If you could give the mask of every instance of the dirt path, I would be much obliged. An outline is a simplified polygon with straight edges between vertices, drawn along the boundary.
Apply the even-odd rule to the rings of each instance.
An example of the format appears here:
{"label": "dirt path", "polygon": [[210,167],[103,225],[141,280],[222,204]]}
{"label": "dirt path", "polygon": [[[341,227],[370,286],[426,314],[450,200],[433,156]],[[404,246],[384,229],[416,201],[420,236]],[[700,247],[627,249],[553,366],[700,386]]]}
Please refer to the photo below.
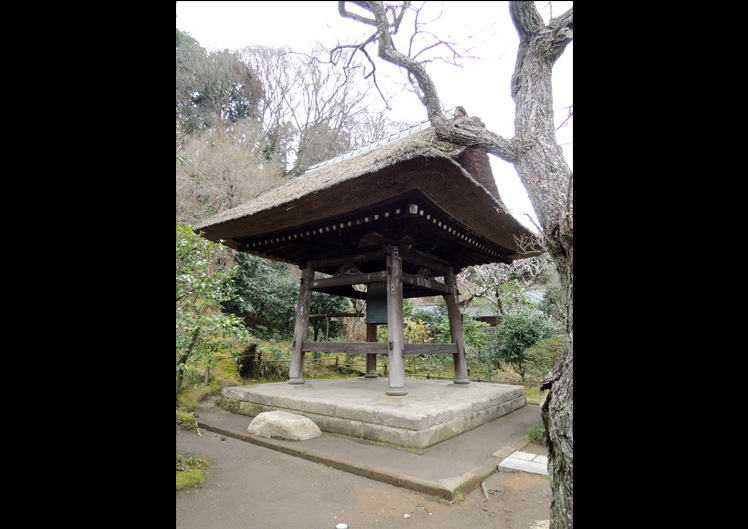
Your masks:
{"label": "dirt path", "polygon": [[176,492],[176,529],[203,529],[207,527],[273,529],[289,528],[332,529],[339,523],[347,523],[350,529],[386,528],[439,529],[467,528],[472,529],[524,529],[548,526],[537,523],[549,518],[550,493],[549,482],[545,476],[522,473],[494,473],[485,483],[490,498],[486,501],[480,488],[468,495],[463,501],[448,505],[420,494],[354,475],[209,432],[186,432],[177,427],[177,450],[184,456],[196,455],[210,459],[203,488]]}

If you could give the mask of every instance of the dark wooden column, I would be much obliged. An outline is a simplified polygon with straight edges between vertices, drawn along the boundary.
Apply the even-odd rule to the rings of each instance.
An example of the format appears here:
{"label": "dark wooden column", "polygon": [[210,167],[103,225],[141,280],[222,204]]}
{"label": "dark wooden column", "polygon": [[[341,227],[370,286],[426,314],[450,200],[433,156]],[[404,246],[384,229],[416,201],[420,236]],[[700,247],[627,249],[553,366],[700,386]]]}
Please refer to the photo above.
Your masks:
{"label": "dark wooden column", "polygon": [[[366,354],[366,373],[365,378],[370,379],[378,378],[377,369],[377,354]],[[367,333],[366,338],[366,342],[377,342],[377,324],[366,324]]]}
{"label": "dark wooden column", "polygon": [[451,293],[444,296],[446,301],[452,342],[457,345],[458,352],[453,355],[455,377],[454,384],[469,384],[465,351],[463,326],[461,314],[459,308],[459,293],[457,287],[455,274],[450,266],[444,279],[451,289]]}
{"label": "dark wooden column", "polygon": [[303,384],[304,353],[302,350],[302,346],[307,337],[312,290],[311,289],[314,272],[312,261],[310,259],[303,268],[298,300],[295,326],[289,377],[288,384]]}
{"label": "dark wooden column", "polygon": [[386,393],[393,396],[403,396],[408,394],[405,388],[404,359],[404,351],[405,341],[404,336],[403,303],[402,262],[396,245],[386,257],[387,269],[387,297],[388,341],[389,387]]}

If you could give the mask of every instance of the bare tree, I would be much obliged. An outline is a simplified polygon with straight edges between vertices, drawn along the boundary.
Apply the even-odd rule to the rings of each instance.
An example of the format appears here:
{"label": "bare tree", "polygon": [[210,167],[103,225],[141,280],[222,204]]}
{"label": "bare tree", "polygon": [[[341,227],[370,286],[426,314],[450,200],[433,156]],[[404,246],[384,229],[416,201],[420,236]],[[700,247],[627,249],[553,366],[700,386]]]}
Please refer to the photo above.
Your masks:
{"label": "bare tree", "polygon": [[366,100],[368,85],[360,81],[360,77],[351,74],[361,67],[356,61],[347,60],[347,68],[335,68],[327,59],[330,53],[318,44],[307,53],[298,53],[283,49],[254,46],[246,48],[242,51],[243,60],[248,64],[251,71],[256,72],[265,89],[259,104],[259,116],[268,135],[267,157],[286,155],[287,172],[292,175],[299,174],[313,164],[336,156],[371,140],[361,133],[360,122],[386,121],[386,114],[368,106]]}
{"label": "bare tree", "polygon": [[[514,72],[511,82],[511,91],[515,104],[515,137],[506,138],[486,129],[479,119],[466,116],[451,123],[444,116],[436,87],[416,53],[407,54],[396,49],[391,36],[398,31],[406,13],[411,7],[410,1],[390,5],[379,1],[339,1],[339,15],[373,27],[373,34],[363,42],[347,46],[364,53],[375,67],[365,46],[376,43],[378,57],[406,71],[438,137],[451,142],[478,147],[513,164],[527,191],[541,224],[543,241],[555,263],[564,293],[567,333],[568,340],[561,358],[552,371],[544,379],[541,387],[550,391],[542,409],[546,432],[552,493],[551,528],[573,528],[573,186],[573,175],[556,140],[552,90],[552,68],[573,38],[573,8],[545,24],[532,1],[509,1],[510,16],[519,35],[520,43]],[[347,3],[362,8],[354,12],[347,10]]]}
{"label": "bare tree", "polygon": [[177,151],[178,159],[176,163],[176,218],[178,222],[193,224],[207,217],[238,205],[286,180],[280,167],[273,163],[262,163],[264,156],[261,150],[265,144],[266,135],[259,123],[253,120],[240,120],[235,123],[226,122],[210,116],[215,122],[214,127],[199,134],[191,134],[182,143]]}
{"label": "bare tree", "polygon": [[309,166],[385,136],[396,126],[380,108],[365,101],[368,83],[354,74],[361,66],[348,55],[348,68],[342,71],[328,61],[329,51],[317,44],[307,54],[256,45],[240,51],[211,52],[202,48],[196,40],[178,31],[176,54],[176,221],[190,224],[235,206],[305,170]]}
{"label": "bare tree", "polygon": [[235,122],[239,119],[254,118],[259,99],[263,97],[263,88],[257,76],[246,64],[241,61],[236,53],[228,50],[212,52],[207,51],[200,47],[195,40],[186,36],[176,50],[176,106],[177,120],[181,125],[182,132],[189,133],[222,125],[226,122]]}
{"label": "bare tree", "polygon": [[514,261],[510,264],[500,263],[470,267],[460,273],[458,277],[469,293],[464,302],[467,306],[474,298],[481,298],[486,300],[494,306],[502,317],[508,307],[517,305],[530,288],[538,284],[542,284],[550,278],[552,266],[550,256],[546,253],[540,256]]}

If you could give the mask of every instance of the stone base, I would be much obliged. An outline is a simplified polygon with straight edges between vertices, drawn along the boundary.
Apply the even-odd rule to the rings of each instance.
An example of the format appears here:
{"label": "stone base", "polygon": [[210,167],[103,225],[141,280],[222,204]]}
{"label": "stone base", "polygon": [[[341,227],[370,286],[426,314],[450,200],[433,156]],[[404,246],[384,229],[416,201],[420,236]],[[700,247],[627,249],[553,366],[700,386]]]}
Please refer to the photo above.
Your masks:
{"label": "stone base", "polygon": [[[385,395],[389,384],[386,378],[366,380],[362,377],[357,379],[315,380],[302,386],[293,386],[285,382],[248,386],[227,387],[222,390],[218,405],[229,411],[253,417],[265,411],[282,410],[306,416],[316,423],[322,431],[367,440],[385,443],[408,449],[422,449],[498,418],[526,405],[525,387],[521,386],[481,383],[472,383],[455,392],[452,381],[432,381],[406,380],[408,395],[403,397]],[[305,391],[295,391],[304,386]]]}
{"label": "stone base", "polygon": [[377,403],[385,405],[394,406],[401,406],[405,404],[414,400],[414,395],[394,396],[388,394],[386,395],[379,395],[377,398]]}

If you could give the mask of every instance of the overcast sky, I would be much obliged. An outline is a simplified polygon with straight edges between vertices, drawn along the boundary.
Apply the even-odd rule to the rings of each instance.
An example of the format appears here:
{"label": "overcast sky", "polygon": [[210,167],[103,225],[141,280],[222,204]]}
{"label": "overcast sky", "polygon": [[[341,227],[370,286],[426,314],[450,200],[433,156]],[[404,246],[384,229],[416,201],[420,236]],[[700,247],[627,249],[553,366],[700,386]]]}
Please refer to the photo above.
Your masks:
{"label": "overcast sky", "polygon": [[[429,2],[421,20],[432,20],[442,11],[441,16],[428,25],[428,30],[445,40],[451,37],[456,43],[471,37],[463,46],[474,47],[468,54],[478,58],[462,60],[462,68],[435,62],[427,66],[446,110],[461,104],[471,116],[479,116],[490,130],[508,137],[514,136],[514,104],[510,94],[510,80],[514,67],[519,39],[509,16],[508,2],[480,1],[448,1],[442,2]],[[205,48],[212,50],[237,50],[255,44],[277,47],[287,46],[296,51],[308,51],[311,43],[317,40],[328,48],[340,43],[358,43],[372,32],[370,27],[339,16],[336,1],[270,2],[265,1],[227,2],[179,1],[176,7],[176,26],[191,35]],[[395,66],[381,62],[376,66],[380,84],[389,94],[398,94],[391,102],[391,118],[407,121],[422,121],[427,119],[425,109],[413,94],[399,91],[403,78]],[[512,166],[491,155],[491,164],[500,194],[513,215],[524,224],[531,226],[524,214],[534,215],[529,199]],[[554,67],[554,106],[557,111],[557,125],[566,115],[565,107],[573,104],[573,41]],[[572,124],[557,131],[557,137],[565,152],[568,163],[573,167]],[[570,7],[574,2],[535,2],[547,23],[550,8],[557,17]],[[404,23],[400,33],[405,34],[413,25]]]}

